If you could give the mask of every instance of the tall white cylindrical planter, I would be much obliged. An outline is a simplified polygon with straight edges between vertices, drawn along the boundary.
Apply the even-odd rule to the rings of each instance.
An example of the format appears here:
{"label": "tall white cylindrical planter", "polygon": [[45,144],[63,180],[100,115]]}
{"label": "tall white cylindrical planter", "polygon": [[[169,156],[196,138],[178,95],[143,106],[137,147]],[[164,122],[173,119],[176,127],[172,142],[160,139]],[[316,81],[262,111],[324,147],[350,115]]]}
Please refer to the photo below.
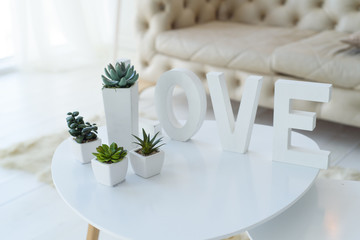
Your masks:
{"label": "tall white cylindrical planter", "polygon": [[129,88],[103,88],[102,90],[106,122],[108,137],[109,145],[113,142],[117,143],[119,147],[120,146],[124,147],[125,150],[130,150],[136,147],[133,143],[133,138],[132,134],[138,135],[138,126],[139,122],[138,117],[138,84],[136,81],[135,84]]}

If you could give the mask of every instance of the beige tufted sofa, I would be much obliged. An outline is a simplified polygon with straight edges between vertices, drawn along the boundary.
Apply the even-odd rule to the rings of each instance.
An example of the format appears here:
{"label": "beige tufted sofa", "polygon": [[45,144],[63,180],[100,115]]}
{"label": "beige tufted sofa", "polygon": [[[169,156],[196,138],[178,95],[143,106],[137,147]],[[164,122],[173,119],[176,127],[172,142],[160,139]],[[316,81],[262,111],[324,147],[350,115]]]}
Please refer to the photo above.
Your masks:
{"label": "beige tufted sofa", "polygon": [[334,84],[331,103],[295,102],[297,108],[317,112],[318,118],[360,127],[360,53],[340,41],[356,31],[360,31],[360,0],[137,0],[137,27],[139,34],[139,59],[138,68],[143,80],[156,81],[161,73],[175,67],[190,69],[202,79],[206,88],[205,74],[210,71],[221,71],[225,73],[231,98],[240,100],[245,78],[251,74],[265,76],[259,105],[272,108],[274,95],[274,82],[280,78],[329,83]]}

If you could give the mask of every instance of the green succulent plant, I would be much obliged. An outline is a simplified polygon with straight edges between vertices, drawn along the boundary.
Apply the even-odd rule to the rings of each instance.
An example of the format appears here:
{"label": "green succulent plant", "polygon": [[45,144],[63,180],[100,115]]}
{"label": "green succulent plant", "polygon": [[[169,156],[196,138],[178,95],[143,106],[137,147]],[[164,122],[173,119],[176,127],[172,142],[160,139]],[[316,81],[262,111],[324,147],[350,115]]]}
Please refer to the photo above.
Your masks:
{"label": "green succulent plant", "polygon": [[105,75],[107,76],[101,75],[103,82],[103,86],[106,88],[128,88],[132,86],[138,79],[139,76],[134,69],[134,66],[129,67],[131,65],[125,66],[125,62],[121,62],[121,64],[117,62],[114,67],[112,64],[108,64],[107,68],[103,69],[105,70]]}
{"label": "green succulent plant", "polygon": [[95,123],[93,124],[88,123],[90,122],[84,122],[83,117],[79,116],[79,112],[77,111],[73,111],[75,112],[69,112],[67,113],[68,117],[66,119],[69,130],[70,135],[74,137],[74,140],[78,143],[83,143],[92,141],[97,139],[97,132],[98,128]]}
{"label": "green succulent plant", "polygon": [[157,145],[162,141],[162,137],[157,139],[158,138],[156,138],[159,133],[159,132],[156,133],[153,138],[151,138],[149,133],[148,135],[143,128],[142,130],[143,137],[142,139],[134,135],[133,135],[137,140],[136,142],[132,142],[142,147],[136,152],[145,156],[146,156],[150,155],[159,151],[159,148],[166,144]]}
{"label": "green succulent plant", "polygon": [[100,146],[96,147],[97,153],[92,153],[97,159],[99,162],[111,164],[112,163],[120,162],[121,161],[126,157],[127,153],[128,152],[122,148],[124,147],[118,147],[116,143],[114,141],[109,147],[107,144],[103,144]]}

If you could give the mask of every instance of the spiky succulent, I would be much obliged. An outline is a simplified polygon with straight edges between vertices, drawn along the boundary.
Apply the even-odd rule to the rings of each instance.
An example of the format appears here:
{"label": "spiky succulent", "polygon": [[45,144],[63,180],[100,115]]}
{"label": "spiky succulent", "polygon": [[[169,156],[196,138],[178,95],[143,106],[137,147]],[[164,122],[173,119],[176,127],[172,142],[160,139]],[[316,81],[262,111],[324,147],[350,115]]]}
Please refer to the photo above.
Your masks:
{"label": "spiky succulent", "polygon": [[127,155],[127,151],[122,148],[124,147],[118,147],[116,143],[114,141],[109,147],[107,144],[103,144],[100,146],[96,147],[97,153],[92,153],[97,159],[99,161],[103,163],[107,163],[109,164],[119,162],[123,160],[126,156]]}
{"label": "spiky succulent", "polygon": [[107,68],[103,69],[105,70],[105,75],[107,76],[101,75],[103,82],[103,86],[106,88],[128,88],[132,86],[138,79],[139,76],[134,69],[134,65],[130,67],[130,65],[126,66],[124,62],[120,62],[122,63],[120,64],[117,62],[114,67],[112,64],[108,64]]}
{"label": "spiky succulent", "polygon": [[69,115],[66,119],[69,130],[70,135],[73,136],[75,141],[79,143],[83,143],[91,141],[97,139],[97,132],[98,128],[95,123],[93,124],[88,123],[90,122],[84,122],[83,117],[79,116],[79,112],[77,111],[73,111],[75,112],[68,112],[67,115]]}
{"label": "spiky succulent", "polygon": [[134,135],[132,136],[135,137],[137,140],[137,142],[132,142],[142,147],[137,151],[141,154],[145,156],[151,155],[153,153],[158,152],[160,147],[164,145],[165,144],[157,145],[162,141],[162,137],[157,139],[156,138],[159,133],[158,131],[153,138],[150,138],[150,134],[147,134],[144,129],[142,129],[143,139],[140,138]]}

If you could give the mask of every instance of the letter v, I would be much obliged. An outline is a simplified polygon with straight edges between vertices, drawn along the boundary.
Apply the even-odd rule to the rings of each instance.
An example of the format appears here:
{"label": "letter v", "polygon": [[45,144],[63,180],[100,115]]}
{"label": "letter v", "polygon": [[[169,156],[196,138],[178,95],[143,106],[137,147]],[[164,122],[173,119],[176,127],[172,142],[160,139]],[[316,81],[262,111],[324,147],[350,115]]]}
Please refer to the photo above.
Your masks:
{"label": "letter v", "polygon": [[234,115],[232,110],[224,74],[220,72],[211,72],[207,74],[207,80],[211,99],[223,150],[242,153],[246,153],[248,149],[251,137],[252,129],[254,122],[260,95],[263,78],[260,76],[249,76],[246,80],[236,122],[235,123]]}

